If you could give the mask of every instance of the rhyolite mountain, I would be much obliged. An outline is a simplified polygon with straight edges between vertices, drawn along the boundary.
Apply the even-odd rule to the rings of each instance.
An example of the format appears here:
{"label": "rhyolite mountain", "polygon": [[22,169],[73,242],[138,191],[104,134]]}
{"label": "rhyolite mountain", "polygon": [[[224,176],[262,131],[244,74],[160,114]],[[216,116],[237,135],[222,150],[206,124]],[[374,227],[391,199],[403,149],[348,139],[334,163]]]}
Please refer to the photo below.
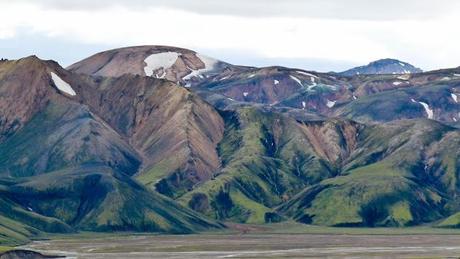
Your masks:
{"label": "rhyolite mountain", "polygon": [[112,77],[118,77],[124,74],[129,74],[147,76],[169,80],[187,86],[191,86],[196,80],[207,78],[213,75],[218,74],[227,68],[229,64],[206,56],[187,49],[163,46],[138,46],[111,50],[99,53],[70,66],[68,70],[78,73]]}
{"label": "rhyolite mountain", "polygon": [[[457,161],[455,153],[442,153],[450,148],[445,144],[458,138],[455,126],[459,115],[457,100],[459,76],[458,68],[422,73],[418,70],[412,70],[409,64],[397,61],[400,67],[407,66],[405,70],[377,70],[368,75],[351,76],[315,72],[283,67],[271,67],[261,68],[236,66],[226,63],[223,70],[208,68],[218,72],[196,77],[190,89],[218,109],[225,126],[222,139],[216,146],[220,167],[212,173],[212,178],[201,182],[186,191],[166,178],[156,179],[156,190],[205,215],[219,219],[253,223],[270,222],[292,218],[301,222],[326,225],[381,226],[399,226],[420,224],[440,220],[454,213],[455,201],[447,197],[456,197],[457,187],[451,188]],[[84,72],[83,62],[92,67],[100,61],[91,57],[68,68],[73,71],[95,76],[94,72]],[[355,205],[346,208],[335,208],[336,196],[348,198]],[[173,71],[180,71],[181,59],[161,64]],[[143,45],[143,54],[136,59],[145,68],[150,66],[145,60],[149,57]],[[394,69],[395,60],[383,60],[375,65]],[[95,55],[128,51],[124,48]],[[164,52],[174,52],[175,48],[162,47]],[[354,196],[349,195],[356,187],[361,191]],[[345,216],[333,218],[342,209]],[[399,187],[392,185],[394,179],[398,179]],[[151,51],[157,52],[160,47],[152,46]],[[377,179],[380,186],[389,188],[375,188]],[[144,75],[154,77],[159,75],[144,73]],[[306,210],[315,205],[317,210]],[[127,48],[133,52],[139,48]],[[411,149],[421,150],[415,154]],[[448,168],[446,160],[452,161]],[[173,78],[176,83],[184,83]]]}
{"label": "rhyolite mountain", "polygon": [[[136,138],[122,129],[114,128],[98,114],[99,110],[90,105],[99,105],[88,98],[87,104],[82,103],[85,96],[102,97],[101,92],[107,80],[94,80],[72,74],[51,61],[44,61],[32,56],[27,58],[13,61],[0,62],[0,102],[2,106],[0,113],[1,120],[0,145],[0,216],[8,220],[2,226],[2,234],[12,236],[13,242],[44,232],[74,232],[80,230],[103,231],[148,231],[172,233],[186,233],[209,229],[222,228],[221,224],[208,219],[149,189],[134,179],[133,175],[139,172],[147,152],[135,144]],[[121,82],[115,85],[123,92],[123,83],[144,87],[145,93],[158,92],[164,88],[167,95],[185,103],[177,109],[194,109],[193,104],[187,104],[187,100],[194,99],[181,91],[188,91],[167,81],[140,77],[136,79]],[[168,135],[179,142],[177,149],[180,150],[183,139]],[[177,127],[177,134],[185,134]],[[154,109],[146,103],[146,109]],[[129,123],[128,118],[122,123]],[[184,165],[180,163],[176,169]]]}
{"label": "rhyolite mountain", "polygon": [[420,69],[408,63],[399,60],[393,59],[380,59],[382,60],[373,61],[367,65],[354,68],[344,71],[339,74],[349,76],[359,75],[378,74],[408,74],[419,73],[424,72]]}
{"label": "rhyolite mountain", "polygon": [[459,191],[458,178],[460,133],[458,121],[460,109],[457,98],[460,93],[460,72],[458,68],[420,73],[355,75],[349,76],[282,67],[261,68],[237,66],[210,58],[190,50],[163,46],[143,46],[111,50],[94,55],[65,69],[55,62],[41,60],[36,57],[0,62],[0,211],[0,242],[19,243],[46,232],[107,231],[149,231],[171,233],[187,233],[224,227],[222,221],[245,223],[264,223],[293,220],[308,224],[335,226],[403,226],[425,224],[453,227],[460,225]]}

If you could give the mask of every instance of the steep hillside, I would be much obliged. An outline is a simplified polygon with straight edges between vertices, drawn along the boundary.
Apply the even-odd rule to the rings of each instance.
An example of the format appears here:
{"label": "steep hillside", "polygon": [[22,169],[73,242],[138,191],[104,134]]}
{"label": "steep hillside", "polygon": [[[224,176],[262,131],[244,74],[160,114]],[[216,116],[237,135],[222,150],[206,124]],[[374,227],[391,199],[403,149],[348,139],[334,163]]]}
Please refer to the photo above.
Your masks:
{"label": "steep hillside", "polygon": [[222,137],[224,129],[224,121],[214,108],[186,89],[178,86],[168,81],[141,76],[125,75],[118,78],[86,78],[91,89],[82,90],[81,100],[89,105],[94,112],[98,114],[112,127],[125,137],[134,148],[139,151],[143,159],[142,169],[135,177],[145,184],[153,187],[165,195],[175,197],[192,188],[197,184],[210,179],[220,166],[220,161],[216,148]]}
{"label": "steep hillside", "polygon": [[212,180],[205,183],[180,198],[183,204],[205,214],[221,219],[229,219],[240,222],[262,223],[280,220],[279,215],[273,212],[272,208],[288,200],[305,187],[338,174],[341,165],[355,147],[354,136],[361,126],[352,122],[342,121],[315,122],[306,124],[300,123],[288,117],[271,112],[265,112],[251,107],[226,114],[227,125],[223,140],[219,146],[219,153],[223,162],[223,168]]}
{"label": "steep hillside", "polygon": [[65,71],[53,62],[44,62],[33,56],[18,60],[0,62],[0,142],[7,138],[19,129],[39,111],[45,107],[50,100],[62,98],[72,98],[73,92],[66,91],[57,87],[62,86],[59,76]]}
{"label": "steep hillside", "polygon": [[58,103],[51,100],[48,105],[34,116],[23,128],[0,144],[0,175],[15,177],[21,177],[42,174],[62,168],[87,163],[98,163],[107,165],[127,174],[135,174],[141,162],[140,158],[132,148],[115,132],[102,122],[92,115],[86,107],[75,103]]}
{"label": "steep hillside", "polygon": [[411,120],[373,126],[362,131],[359,136],[359,147],[351,156],[342,173],[337,177],[325,180],[309,187],[288,202],[278,208],[278,212],[282,213],[304,223],[337,226],[400,226],[415,225],[440,219],[457,211],[457,195],[458,191],[456,169],[458,165],[457,152],[445,153],[439,150],[448,150],[460,140],[458,131],[435,122],[426,120]]}

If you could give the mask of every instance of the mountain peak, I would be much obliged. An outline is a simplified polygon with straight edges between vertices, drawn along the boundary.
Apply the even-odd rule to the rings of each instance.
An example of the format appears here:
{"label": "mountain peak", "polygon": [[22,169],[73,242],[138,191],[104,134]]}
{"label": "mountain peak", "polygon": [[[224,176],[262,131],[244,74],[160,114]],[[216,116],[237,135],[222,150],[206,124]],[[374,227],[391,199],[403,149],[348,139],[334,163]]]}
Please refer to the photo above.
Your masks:
{"label": "mountain peak", "polygon": [[341,74],[347,76],[351,76],[363,74],[407,74],[424,72],[420,69],[406,62],[401,61],[397,59],[386,58],[371,62],[367,65],[353,68],[340,73]]}
{"label": "mountain peak", "polygon": [[194,82],[221,71],[225,68],[228,64],[201,54],[191,50],[181,48],[166,46],[147,45],[143,46],[127,47],[101,52],[68,67],[70,71],[83,74],[103,76],[118,77],[126,73],[170,80],[179,84],[187,86],[191,86]]}

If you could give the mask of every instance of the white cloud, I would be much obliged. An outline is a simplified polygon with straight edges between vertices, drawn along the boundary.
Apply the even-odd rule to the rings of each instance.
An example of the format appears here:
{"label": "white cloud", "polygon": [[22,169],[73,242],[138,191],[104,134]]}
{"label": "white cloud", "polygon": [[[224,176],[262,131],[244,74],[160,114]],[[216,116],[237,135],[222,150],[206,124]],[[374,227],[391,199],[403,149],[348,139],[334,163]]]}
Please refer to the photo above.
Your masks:
{"label": "white cloud", "polygon": [[282,16],[287,17],[303,17],[343,19],[385,20],[398,19],[426,19],[441,16],[447,13],[455,14],[455,10],[459,5],[458,1],[454,0],[402,0],[371,1],[367,0],[272,0],[167,0],[83,0],[73,1],[51,0],[14,0],[17,1],[39,4],[49,7],[68,10],[70,9],[91,10],[116,6],[120,6],[135,9],[142,9],[151,7],[179,9],[185,11],[203,14],[219,14],[252,17]]}
{"label": "white cloud", "polygon": [[[216,53],[219,49],[223,51],[231,49],[254,53],[254,55],[271,59],[318,59],[335,60],[346,63],[367,63],[372,60],[387,57],[399,58],[413,63],[425,69],[441,67],[451,67],[460,65],[460,53],[457,49],[460,44],[460,36],[456,32],[460,18],[447,12],[442,16],[434,16],[429,19],[378,19],[368,20],[346,19],[334,19],[330,17],[336,11],[338,1],[329,0],[318,6],[326,9],[321,17],[315,16],[286,15],[249,17],[244,15],[226,15],[221,12],[214,14],[194,12],[171,8],[126,8],[122,5],[109,6],[89,11],[83,7],[85,2],[77,1],[82,5],[79,9],[51,8],[53,1],[49,0],[47,5],[41,5],[26,1],[14,2],[0,1],[0,10],[2,10],[2,24],[0,24],[0,38],[13,37],[19,28],[26,28],[51,38],[65,39],[86,44],[104,44],[124,46],[131,45],[155,44],[170,45],[196,49],[209,49]],[[418,1],[420,10],[427,9],[426,3],[431,1]],[[392,16],[401,18],[400,12],[393,12]],[[419,18],[424,17],[426,12],[420,11]],[[433,11],[439,11],[440,7],[435,7]],[[256,0],[254,6],[262,1]],[[352,0],[357,3],[362,0]],[[327,10],[328,2],[331,6]]]}

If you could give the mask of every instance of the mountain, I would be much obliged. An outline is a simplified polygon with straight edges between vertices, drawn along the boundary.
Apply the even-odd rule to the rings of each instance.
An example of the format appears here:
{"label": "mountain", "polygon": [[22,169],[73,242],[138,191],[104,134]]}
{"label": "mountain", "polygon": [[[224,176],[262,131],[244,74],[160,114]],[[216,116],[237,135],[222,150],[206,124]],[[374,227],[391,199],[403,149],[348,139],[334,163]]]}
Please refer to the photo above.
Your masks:
{"label": "mountain", "polygon": [[345,71],[340,73],[341,75],[348,76],[360,75],[375,74],[410,74],[423,72],[422,70],[408,63],[404,62],[394,59],[380,59],[382,60],[373,61],[367,65],[354,68]]}
{"label": "mountain", "polygon": [[190,50],[180,48],[164,46],[137,46],[111,50],[99,53],[72,65],[67,68],[71,72],[110,77],[118,77],[124,74],[129,74],[147,76],[169,80],[185,86],[190,86],[196,81],[221,72],[228,66],[228,64],[195,52]]}
{"label": "mountain", "polygon": [[[74,232],[79,230],[98,231],[148,231],[174,233],[186,233],[222,227],[219,223],[210,220],[145,187],[134,178],[144,164],[148,166],[149,157],[145,157],[148,152],[141,148],[139,144],[132,144],[137,138],[131,128],[124,128],[131,119],[141,125],[143,118],[141,112],[150,115],[158,104],[149,103],[149,96],[158,96],[163,101],[169,100],[168,112],[176,112],[171,107],[191,111],[183,116],[198,114],[202,111],[195,106],[193,97],[183,88],[163,80],[129,76],[131,80],[94,79],[70,73],[52,61],[44,61],[34,56],[18,60],[0,62],[0,115],[1,121],[0,130],[0,216],[10,223],[3,232],[17,242],[44,232]],[[106,114],[105,118],[100,116],[103,105],[90,98],[104,98],[103,87],[122,93],[132,85],[137,85],[135,96],[142,99],[144,95],[136,91],[140,88],[145,91],[146,103],[135,117],[129,111],[111,109],[118,114]],[[169,137],[179,142],[171,144],[176,147],[171,152],[190,146],[186,139],[189,135],[178,127],[177,135],[186,134],[181,138],[170,134],[159,138],[164,142]],[[167,118],[174,121],[174,117],[167,113]],[[136,131],[142,134],[141,127],[135,127]],[[198,100],[196,105],[206,105]],[[176,126],[166,123],[161,126]],[[135,101],[127,98],[129,103]],[[123,113],[124,117],[116,117]]]}
{"label": "mountain", "polygon": [[191,50],[161,46],[142,46],[111,50],[94,55],[65,69],[55,62],[41,60],[34,56],[12,61],[0,61],[0,211],[0,242],[20,243],[48,232],[69,233],[80,231],[146,231],[168,233],[188,233],[225,227],[220,221],[262,224],[292,219],[307,224],[334,226],[405,226],[427,224],[445,227],[458,227],[459,219],[457,172],[460,165],[457,147],[460,143],[459,117],[460,68],[406,74],[365,74],[348,76],[275,66],[262,68],[238,66],[208,58]]}
{"label": "mountain", "polygon": [[[201,77],[197,77],[189,89],[218,109],[219,124],[222,134],[207,151],[213,153],[215,149],[220,166],[214,167],[210,177],[185,188],[172,184],[182,178],[156,178],[155,189],[200,213],[217,219],[248,223],[276,222],[290,218],[309,224],[340,226],[401,226],[423,224],[445,219],[445,225],[454,226],[457,219],[455,173],[457,161],[455,153],[447,143],[457,143],[459,131],[455,128],[459,111],[457,102],[458,68],[420,73],[409,73],[409,64],[397,61],[399,66],[407,68],[402,74],[375,74],[352,76],[314,72],[282,67],[244,67],[227,64],[224,70]],[[377,66],[395,61],[377,62]],[[97,61],[90,58],[84,62],[93,63]],[[136,62],[146,65],[142,58]],[[98,75],[89,71],[89,77]],[[337,201],[346,207],[336,206]],[[165,48],[166,53],[175,49]]]}

